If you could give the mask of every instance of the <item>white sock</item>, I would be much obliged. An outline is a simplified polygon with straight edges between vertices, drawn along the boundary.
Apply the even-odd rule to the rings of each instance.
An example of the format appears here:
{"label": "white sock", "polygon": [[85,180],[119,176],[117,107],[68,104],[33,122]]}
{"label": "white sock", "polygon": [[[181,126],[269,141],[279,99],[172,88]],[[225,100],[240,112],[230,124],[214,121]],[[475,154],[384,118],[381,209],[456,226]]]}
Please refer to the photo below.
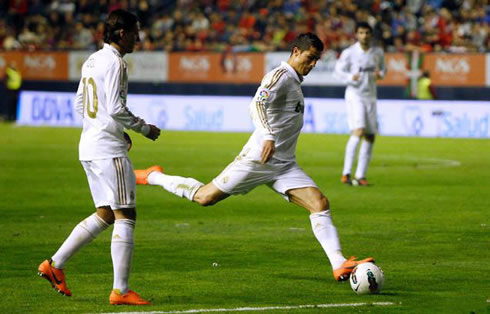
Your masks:
{"label": "white sock", "polygon": [[366,174],[369,163],[371,158],[373,147],[373,143],[366,140],[363,140],[363,141],[360,148],[358,162],[355,177],[359,179],[367,177],[366,176]]}
{"label": "white sock", "polygon": [[66,262],[77,252],[84,246],[94,239],[109,226],[106,222],[95,213],[94,213],[78,224],[74,229],[55,254],[52,256],[53,266],[59,269],[63,269]]}
{"label": "white sock", "polygon": [[337,232],[335,227],[333,224],[330,213],[330,210],[320,212],[311,214],[310,217],[313,232],[315,236],[320,243],[330,261],[331,265],[334,270],[340,267],[345,260],[346,260],[342,254],[339,240]]}
{"label": "white sock", "polygon": [[111,254],[113,263],[114,275],[114,280],[113,289],[120,292],[122,295],[128,292],[129,288],[129,284],[128,284],[133,252],[134,241],[133,240],[133,236],[135,225],[135,220],[127,219],[116,219],[114,225],[111,246]]}
{"label": "white sock", "polygon": [[178,176],[174,176],[166,175],[162,173],[154,171],[148,177],[148,183],[152,185],[160,185],[166,190],[180,197],[184,197],[193,202],[193,198],[198,189],[204,184],[192,178],[186,178]]}
{"label": "white sock", "polygon": [[360,140],[360,137],[353,135],[351,135],[347,143],[345,153],[344,164],[343,175],[350,174],[351,174],[351,171],[357,149],[358,144]]}

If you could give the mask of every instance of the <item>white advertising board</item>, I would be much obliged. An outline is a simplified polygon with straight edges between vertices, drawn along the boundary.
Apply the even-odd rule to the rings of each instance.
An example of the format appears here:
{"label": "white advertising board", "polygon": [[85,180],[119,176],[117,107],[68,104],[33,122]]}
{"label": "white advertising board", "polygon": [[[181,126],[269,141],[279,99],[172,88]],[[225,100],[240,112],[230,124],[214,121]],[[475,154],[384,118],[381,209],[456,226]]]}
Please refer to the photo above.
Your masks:
{"label": "white advertising board", "polygon": [[[131,80],[137,82],[164,82],[168,81],[168,53],[164,52],[136,52],[131,54],[127,54],[124,58],[128,65],[128,74]],[[79,51],[69,51],[69,79],[72,81],[79,81],[81,76],[81,68],[86,59],[94,52]]]}
{"label": "white advertising board", "polygon": [[[379,131],[381,135],[398,136],[490,138],[490,106],[489,102],[463,101],[425,101],[403,100],[378,100],[378,113]],[[250,132],[254,128],[248,114],[248,107],[251,97],[216,96],[135,95],[128,95],[129,109],[136,115],[164,129],[175,130],[243,132]],[[81,118],[73,111],[74,93],[62,93],[25,91],[21,93],[18,125],[70,126],[81,126]],[[344,99],[305,98],[304,132],[345,134],[349,133]]]}

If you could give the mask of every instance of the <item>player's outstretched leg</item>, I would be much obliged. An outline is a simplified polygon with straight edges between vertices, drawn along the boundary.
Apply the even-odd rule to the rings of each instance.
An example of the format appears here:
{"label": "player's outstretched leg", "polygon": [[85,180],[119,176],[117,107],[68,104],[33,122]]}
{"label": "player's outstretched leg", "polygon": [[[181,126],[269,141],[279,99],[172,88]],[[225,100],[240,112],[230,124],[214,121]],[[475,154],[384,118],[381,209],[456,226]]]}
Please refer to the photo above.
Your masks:
{"label": "player's outstretched leg", "polygon": [[158,166],[153,166],[143,170],[135,170],[135,174],[137,179],[137,184],[143,184],[158,185],[162,187],[166,190],[180,197],[184,197],[191,201],[193,201],[194,196],[201,186],[205,185],[204,184],[192,178],[188,178],[177,176],[172,176],[164,174],[162,167]]}
{"label": "player's outstretched leg", "polygon": [[334,277],[337,281],[343,281],[348,280],[350,275],[355,267],[360,264],[370,262],[374,263],[375,262],[374,258],[370,257],[367,258],[362,260],[357,260],[356,262],[357,257],[352,256],[342,264],[340,268],[334,269],[333,273]]}
{"label": "player's outstretched leg", "polygon": [[62,269],[58,269],[52,266],[52,260],[51,259],[43,261],[39,266],[38,269],[38,274],[50,282],[54,290],[65,296],[72,296],[71,291],[67,287],[65,280],[65,276]]}
{"label": "player's outstretched leg", "polygon": [[339,239],[337,231],[331,217],[328,200],[317,187],[308,187],[295,189],[288,191],[290,201],[303,207],[310,211],[310,219],[313,232],[315,236],[324,250],[332,266],[334,278],[338,281],[347,280],[354,267],[361,263],[370,262],[374,262],[374,259],[370,257],[360,261],[356,261],[354,256],[346,260],[342,253]]}
{"label": "player's outstretched leg", "polygon": [[341,247],[337,231],[331,219],[330,210],[327,209],[323,211],[311,213],[310,218],[313,233],[324,250],[331,264],[332,268],[334,270],[340,267],[346,260],[342,254]]}
{"label": "player's outstretched leg", "polygon": [[139,170],[135,170],[136,179],[136,183],[139,185],[147,185],[149,184],[148,180],[148,176],[153,172],[163,173],[163,168],[157,164],[146,169]]}

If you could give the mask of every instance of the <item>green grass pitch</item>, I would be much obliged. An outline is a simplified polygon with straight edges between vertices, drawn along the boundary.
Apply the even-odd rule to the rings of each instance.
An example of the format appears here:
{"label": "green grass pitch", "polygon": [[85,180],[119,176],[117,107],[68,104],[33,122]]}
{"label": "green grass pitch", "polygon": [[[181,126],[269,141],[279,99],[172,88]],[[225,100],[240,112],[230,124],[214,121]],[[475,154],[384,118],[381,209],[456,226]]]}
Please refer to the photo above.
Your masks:
{"label": "green grass pitch", "polygon": [[[334,220],[339,233],[344,254],[361,257],[374,256],[385,274],[385,287],[381,295],[356,296],[348,283],[334,282],[329,263],[311,231],[307,211],[287,202],[266,187],[259,187],[247,195],[232,197],[214,206],[201,207],[152,186],[137,186],[138,211],[131,287],[155,304],[149,307],[114,307],[107,304],[112,285],[112,267],[110,255],[111,228],[70,260],[66,267],[67,281],[74,297],[63,297],[53,291],[47,281],[37,276],[37,265],[55,252],[77,223],[94,211],[84,171],[78,161],[78,141],[81,130],[68,128],[31,128],[0,124],[0,313],[35,313],[149,311],[281,306],[309,304],[393,302],[393,305],[334,308],[329,312],[424,313],[487,313],[490,287],[490,140],[378,137],[368,177],[373,185],[367,188],[344,187],[339,181],[347,135],[301,134],[297,151],[298,162],[313,178],[330,201]],[[152,142],[135,133],[130,133],[135,144],[129,155],[137,169],[160,163],[168,173],[194,177],[207,183],[228,164],[240,150],[249,135],[240,133],[164,132],[158,141]],[[321,313],[328,309],[294,309],[272,313]]]}

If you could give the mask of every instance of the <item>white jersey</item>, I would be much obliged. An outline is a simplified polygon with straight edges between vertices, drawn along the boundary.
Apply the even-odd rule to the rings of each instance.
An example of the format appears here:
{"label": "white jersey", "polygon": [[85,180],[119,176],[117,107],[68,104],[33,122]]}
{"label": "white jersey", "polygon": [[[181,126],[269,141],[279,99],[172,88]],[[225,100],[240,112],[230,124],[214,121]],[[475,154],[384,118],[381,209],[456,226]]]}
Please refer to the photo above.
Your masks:
{"label": "white jersey", "polygon": [[83,128],[79,145],[79,160],[88,160],[106,159],[127,156],[127,144],[123,135],[125,128],[147,135],[151,128],[143,120],[133,115],[126,106],[126,101],[128,86],[127,64],[116,49],[108,44],[104,44],[104,48],[92,54],[82,66],[81,79],[78,89],[75,104],[75,109],[83,118]]}
{"label": "white jersey", "polygon": [[303,126],[304,100],[303,94],[300,86],[302,79],[288,63],[282,62],[280,66],[271,71],[265,75],[249,107],[249,112],[255,126],[255,130],[240,154],[241,157],[250,160],[260,160],[264,140],[271,140],[275,141],[275,153],[271,158],[282,161],[295,161],[295,153],[298,137]]}
{"label": "white jersey", "polygon": [[[347,82],[346,95],[355,95],[361,97],[368,97],[376,100],[377,93],[376,88],[376,71],[379,71],[382,78],[386,72],[384,60],[384,53],[381,48],[371,47],[366,51],[363,50],[359,42],[357,42],[344,50],[341,55],[335,66],[335,73],[345,84]],[[356,81],[352,80],[355,74],[359,74],[359,79]]]}

